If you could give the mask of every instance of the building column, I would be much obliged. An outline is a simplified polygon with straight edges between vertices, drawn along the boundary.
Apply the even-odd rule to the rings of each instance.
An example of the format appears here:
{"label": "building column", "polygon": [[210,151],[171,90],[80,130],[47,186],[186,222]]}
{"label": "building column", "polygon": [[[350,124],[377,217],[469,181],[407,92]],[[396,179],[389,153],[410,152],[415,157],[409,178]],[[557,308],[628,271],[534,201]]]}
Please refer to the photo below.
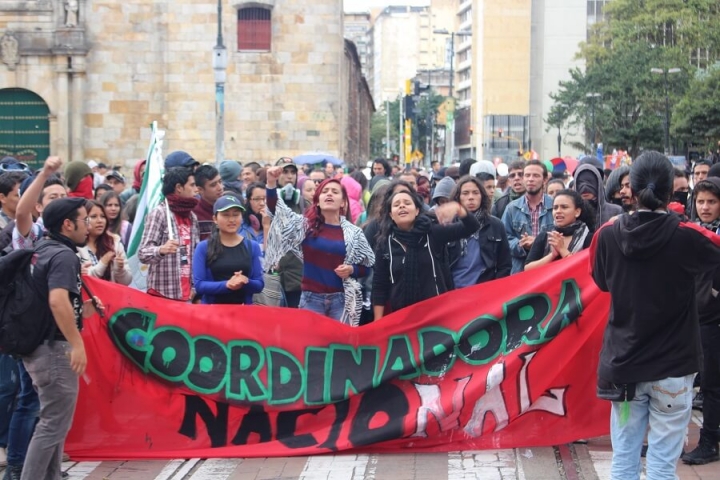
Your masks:
{"label": "building column", "polygon": [[83,120],[84,116],[83,105],[83,101],[85,69],[84,57],[73,57],[72,70],[72,96],[70,116],[71,121],[70,126],[71,152],[71,161],[84,160],[83,129]]}
{"label": "building column", "polygon": [[57,77],[57,99],[58,99],[56,116],[57,124],[57,136],[54,140],[53,150],[53,154],[58,156],[66,162],[70,162],[70,140],[69,135],[70,131],[69,114],[69,97],[68,66],[68,57],[65,55],[58,55],[55,59],[55,69]]}

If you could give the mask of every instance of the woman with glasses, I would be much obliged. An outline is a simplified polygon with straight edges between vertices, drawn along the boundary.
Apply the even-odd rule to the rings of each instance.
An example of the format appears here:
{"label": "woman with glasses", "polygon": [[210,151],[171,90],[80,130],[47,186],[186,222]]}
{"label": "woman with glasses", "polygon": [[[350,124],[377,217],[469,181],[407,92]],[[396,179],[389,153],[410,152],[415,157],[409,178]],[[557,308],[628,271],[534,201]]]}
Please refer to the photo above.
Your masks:
{"label": "woman with glasses", "polygon": [[351,326],[358,326],[362,307],[362,293],[358,279],[366,277],[376,258],[361,229],[352,224],[347,218],[350,204],[346,190],[337,179],[329,179],[320,184],[314,195],[312,206],[302,215],[294,213],[287,205],[276,189],[279,177],[283,174],[282,167],[275,167],[268,170],[267,196],[269,213],[274,214],[266,252],[266,265],[276,265],[285,254],[292,253],[303,260],[303,266],[299,307],[316,312]]}
{"label": "woman with glasses", "polygon": [[239,234],[256,242],[260,245],[262,251],[264,248],[264,242],[263,219],[265,215],[266,199],[266,192],[265,185],[258,182],[249,184],[246,190],[245,210],[242,213],[242,224],[238,232]]}
{"label": "woman with glasses", "polygon": [[108,220],[105,209],[101,203],[89,199],[86,203],[88,214],[86,221],[88,228],[88,236],[86,246],[78,248],[78,255],[83,266],[83,274],[107,280],[124,285],[129,285],[132,280],[132,276],[120,236],[113,233],[108,229]]}

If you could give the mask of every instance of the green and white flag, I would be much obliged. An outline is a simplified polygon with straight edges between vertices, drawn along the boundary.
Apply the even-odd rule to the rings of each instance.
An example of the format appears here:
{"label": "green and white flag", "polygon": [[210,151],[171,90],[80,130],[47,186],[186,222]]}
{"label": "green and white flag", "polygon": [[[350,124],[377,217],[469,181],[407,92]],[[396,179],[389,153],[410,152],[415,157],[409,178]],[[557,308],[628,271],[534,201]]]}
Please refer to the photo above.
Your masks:
{"label": "green and white flag", "polygon": [[147,291],[147,277],[148,265],[141,264],[138,258],[138,253],[145,226],[145,221],[147,214],[164,200],[162,193],[162,179],[164,172],[164,164],[162,152],[165,131],[157,129],[157,122],[153,122],[150,144],[146,158],[147,162],[140,192],[136,215],[133,224],[127,252],[129,265],[133,276],[133,280],[130,286],[142,291]]}

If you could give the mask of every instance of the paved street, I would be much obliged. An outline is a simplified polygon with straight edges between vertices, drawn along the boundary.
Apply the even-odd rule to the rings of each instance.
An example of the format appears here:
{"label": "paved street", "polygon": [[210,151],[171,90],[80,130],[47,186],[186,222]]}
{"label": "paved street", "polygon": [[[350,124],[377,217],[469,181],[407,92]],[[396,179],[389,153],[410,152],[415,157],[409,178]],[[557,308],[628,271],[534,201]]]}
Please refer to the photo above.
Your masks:
{"label": "paved street", "polygon": [[[577,444],[555,447],[489,451],[473,451],[425,454],[341,455],[277,458],[146,461],[69,462],[65,464],[71,480],[318,480],[537,480],[609,480],[611,452],[609,437],[591,439],[587,445]],[[699,479],[704,480],[720,480],[720,463],[696,467],[681,465],[679,472],[681,480]],[[692,447],[696,444],[702,419],[701,414],[694,412],[689,441]]]}

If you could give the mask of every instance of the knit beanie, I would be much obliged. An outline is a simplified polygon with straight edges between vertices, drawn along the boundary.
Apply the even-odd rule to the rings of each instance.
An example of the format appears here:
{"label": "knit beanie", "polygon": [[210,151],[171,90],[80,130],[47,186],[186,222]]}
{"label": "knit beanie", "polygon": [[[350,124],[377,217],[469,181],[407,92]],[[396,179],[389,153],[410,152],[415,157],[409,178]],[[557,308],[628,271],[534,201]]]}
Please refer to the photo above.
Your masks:
{"label": "knit beanie", "polygon": [[233,160],[225,160],[220,163],[218,170],[221,177],[224,182],[230,182],[237,181],[242,169],[239,163]]}
{"label": "knit beanie", "polygon": [[64,172],[65,181],[67,186],[70,191],[75,191],[78,185],[83,178],[89,175],[92,175],[92,169],[84,162],[79,160],[70,162],[66,166]]}

